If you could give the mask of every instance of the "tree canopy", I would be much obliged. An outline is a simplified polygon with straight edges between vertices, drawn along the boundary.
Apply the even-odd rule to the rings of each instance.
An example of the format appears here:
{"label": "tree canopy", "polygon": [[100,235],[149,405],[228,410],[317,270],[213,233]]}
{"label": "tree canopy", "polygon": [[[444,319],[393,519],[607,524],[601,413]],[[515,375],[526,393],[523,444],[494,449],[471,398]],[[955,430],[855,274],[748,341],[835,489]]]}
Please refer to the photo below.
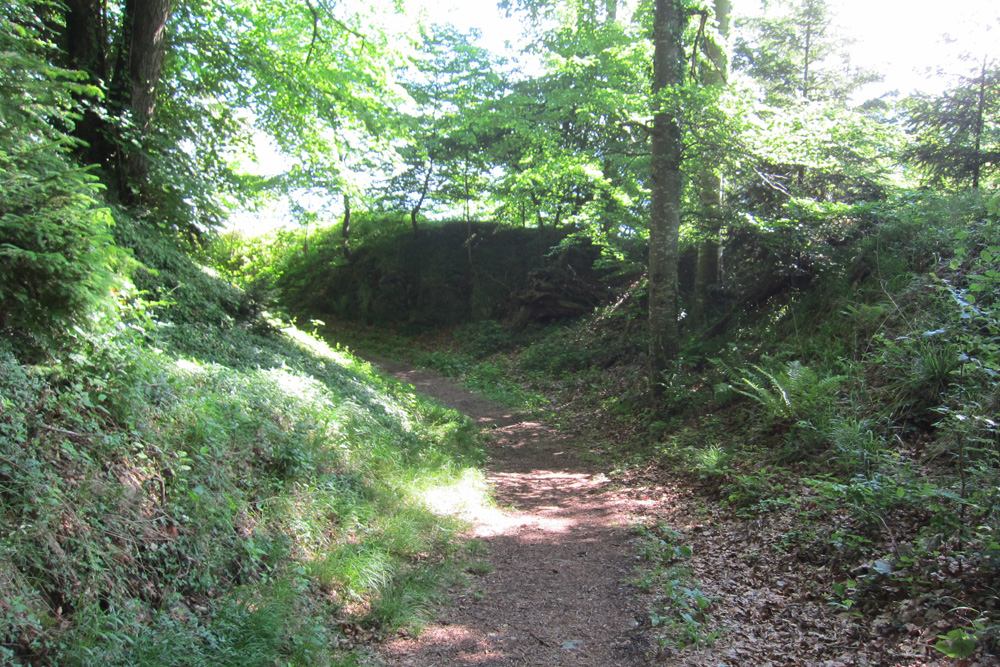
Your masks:
{"label": "tree canopy", "polygon": [[[239,210],[255,210],[276,202],[308,232],[341,215],[344,252],[374,230],[364,218],[370,210],[405,216],[414,233],[429,216],[496,221],[520,226],[569,227],[602,243],[611,255],[636,257],[637,244],[648,244],[652,283],[660,239],[658,191],[667,140],[673,201],[667,246],[698,246],[697,284],[669,297],[672,322],[686,312],[700,322],[720,273],[720,242],[746,219],[783,221],[791,208],[880,201],[891,188],[910,183],[979,187],[995,180],[998,83],[994,61],[979,56],[976,71],[942,94],[868,100],[857,97],[879,74],[851,65],[851,46],[826,0],[768,3],[755,14],[732,16],[728,3],[568,2],[533,0],[500,4],[524,22],[523,54],[493,54],[453,26],[413,23],[399,4],[260,0],[177,2],[17,0],[3,11],[8,72],[3,81],[8,160],[20,165],[12,183],[60,182],[74,194],[67,220],[81,220],[75,236],[102,245],[101,202],[138,212],[150,224],[197,242]],[[56,270],[23,238],[5,251]],[[96,277],[105,261],[86,253],[67,264]],[[16,157],[37,142],[50,142],[45,160],[29,163]],[[46,283],[40,276],[18,287],[23,300]],[[655,50],[664,44],[658,33],[674,39],[668,66]],[[678,282],[675,257],[664,285]],[[669,8],[673,28],[656,24]],[[4,195],[20,198],[13,184]],[[25,226],[10,222],[11,235]]]}

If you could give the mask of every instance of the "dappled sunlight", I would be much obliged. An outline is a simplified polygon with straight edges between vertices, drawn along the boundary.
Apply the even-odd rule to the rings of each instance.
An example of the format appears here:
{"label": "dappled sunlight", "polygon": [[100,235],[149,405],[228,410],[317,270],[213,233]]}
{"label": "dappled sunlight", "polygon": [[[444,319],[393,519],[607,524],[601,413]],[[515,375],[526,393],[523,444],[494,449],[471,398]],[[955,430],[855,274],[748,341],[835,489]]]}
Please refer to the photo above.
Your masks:
{"label": "dappled sunlight", "polygon": [[400,636],[382,647],[389,664],[426,667],[442,665],[489,666],[538,665],[575,667],[640,664],[643,648],[624,582],[632,572],[633,561],[622,553],[629,539],[626,501],[613,491],[608,477],[584,464],[573,438],[474,393],[463,391],[433,372],[412,370],[387,362],[379,363],[398,379],[470,416],[490,435],[491,445],[484,472],[492,502],[479,502],[466,491],[484,491],[477,479],[470,490],[465,481],[425,486],[423,501],[436,512],[449,512],[472,525],[465,534],[490,554],[488,564],[470,569],[475,575],[464,592],[456,592],[441,621],[424,630],[419,637]]}
{"label": "dappled sunlight", "polygon": [[301,330],[294,327],[289,327],[282,330],[282,333],[315,356],[331,361],[343,367],[352,367],[358,363],[354,358],[337,349],[333,348],[325,342]]}
{"label": "dappled sunlight", "polygon": [[287,396],[294,399],[298,399],[306,402],[326,405],[330,404],[330,392],[326,385],[315,378],[298,373],[288,368],[284,367],[258,371],[274,386]]}
{"label": "dappled sunlight", "polygon": [[583,525],[607,520],[608,512],[585,502],[587,495],[600,489],[607,480],[606,476],[545,470],[534,471],[530,473],[492,473],[490,485],[494,494],[503,500],[505,506],[499,506],[488,497],[488,484],[477,469],[468,469],[457,479],[449,483],[429,485],[418,492],[419,499],[430,511],[443,516],[452,516],[473,524],[472,534],[477,537],[517,536],[528,541],[554,539],[571,532]]}
{"label": "dappled sunlight", "polygon": [[504,536],[515,536],[526,541],[547,540],[572,531],[578,524],[577,520],[571,518],[543,517],[512,512],[506,512],[498,508],[485,508],[473,518],[476,523],[473,533],[476,537],[485,538]]}
{"label": "dappled sunlight", "polygon": [[455,516],[464,520],[471,520],[490,509],[491,502],[488,496],[487,485],[482,473],[475,468],[468,468],[457,478],[447,483],[429,485],[418,492],[419,499],[431,512],[443,516]]}
{"label": "dappled sunlight", "polygon": [[173,366],[184,374],[192,375],[203,374],[207,372],[207,370],[205,366],[197,362],[187,359],[179,358],[173,361]]}
{"label": "dappled sunlight", "polygon": [[503,639],[496,633],[486,633],[482,629],[461,625],[449,625],[447,626],[434,626],[423,631],[420,636],[421,641],[444,660],[441,664],[476,665],[490,665],[509,664],[510,658],[499,644]]}

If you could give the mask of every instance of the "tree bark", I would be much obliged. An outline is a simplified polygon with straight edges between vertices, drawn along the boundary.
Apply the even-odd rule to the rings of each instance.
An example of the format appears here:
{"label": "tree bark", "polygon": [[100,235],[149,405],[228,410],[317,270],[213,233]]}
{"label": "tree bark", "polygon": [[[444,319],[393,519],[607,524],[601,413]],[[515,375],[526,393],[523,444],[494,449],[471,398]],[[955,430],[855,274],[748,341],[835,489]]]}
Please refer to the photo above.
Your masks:
{"label": "tree bark", "polygon": [[147,149],[141,145],[149,135],[156,106],[158,85],[166,50],[166,27],[172,8],[172,0],[126,0],[125,20],[131,20],[130,43],[126,46],[129,56],[130,107],[133,123],[139,134],[140,146],[127,152],[127,169],[130,185],[138,190],[143,201],[149,203],[151,196],[148,186],[149,164]]}
{"label": "tree bark", "polygon": [[682,46],[685,18],[679,0],[656,0],[654,21],[653,110],[650,187],[651,191],[651,206],[648,268],[649,290],[649,351],[648,368],[650,387],[654,396],[661,394],[663,374],[679,350],[679,336],[677,300],[678,239],[680,222],[682,140],[677,97],[669,93],[683,83],[685,58]]}
{"label": "tree bark", "polygon": [[[63,46],[71,68],[86,72],[91,83],[102,86],[106,93],[103,114],[91,108],[77,124],[73,133],[87,144],[80,152],[83,162],[101,165],[107,172],[107,184],[118,199],[128,206],[143,202],[150,203],[151,196],[148,187],[149,160],[145,148],[139,148],[150,133],[156,105],[156,94],[166,50],[166,28],[172,8],[172,0],[125,0],[116,45],[117,55],[110,51],[105,23],[107,16],[106,0],[67,0],[65,4],[66,31],[63,37]],[[122,137],[122,124],[129,113],[134,131],[128,139]]]}
{"label": "tree bark", "polygon": [[[701,210],[699,224],[703,238],[699,243],[693,291],[689,316],[692,326],[703,325],[711,286],[720,280],[720,237],[723,220],[722,208],[723,200],[722,179],[718,169],[706,165],[699,177],[699,197]],[[725,52],[715,40],[707,40],[706,53],[709,62],[701,74],[702,85],[721,87],[726,86],[728,65]],[[715,12],[718,34],[723,37],[728,37],[731,6],[730,0],[715,0]]]}
{"label": "tree bark", "polygon": [[416,204],[411,210],[410,214],[412,230],[415,236],[418,232],[418,216],[429,190],[429,185],[432,174],[433,167],[433,163],[429,163],[427,169],[423,183],[420,192],[420,197]]}
{"label": "tree bark", "polygon": [[350,259],[351,254],[349,244],[351,232],[351,208],[349,195],[345,192],[343,196],[344,212],[342,231],[342,248],[344,259]]}
{"label": "tree bark", "polygon": [[980,189],[980,183],[981,167],[983,163],[982,146],[982,136],[984,128],[984,121],[987,57],[984,55],[981,69],[977,102],[977,114],[974,132],[974,142],[973,189]]}
{"label": "tree bark", "polygon": [[[102,18],[104,11],[104,0],[65,0],[65,30],[62,36],[62,46],[67,58],[66,67],[87,73],[89,84],[106,88],[109,76],[105,46],[106,38]],[[110,140],[112,128],[106,117],[87,105],[82,116],[73,129],[74,136],[83,141],[85,145],[79,149],[79,157],[84,164],[97,164],[106,169],[113,167],[113,157],[116,152],[115,146]]]}

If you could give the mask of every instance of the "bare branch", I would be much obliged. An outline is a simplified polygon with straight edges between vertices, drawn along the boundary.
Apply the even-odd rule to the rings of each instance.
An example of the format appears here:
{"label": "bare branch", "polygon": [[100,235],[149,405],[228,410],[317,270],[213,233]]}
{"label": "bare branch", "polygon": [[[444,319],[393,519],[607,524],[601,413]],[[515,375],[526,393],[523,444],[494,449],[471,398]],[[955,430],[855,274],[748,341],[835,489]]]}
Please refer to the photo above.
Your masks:
{"label": "bare branch", "polygon": [[704,10],[693,12],[700,16],[700,21],[699,28],[692,47],[690,70],[690,75],[692,80],[697,80],[697,59],[699,51],[699,44],[703,39],[708,17],[708,12]]}
{"label": "bare branch", "polygon": [[314,48],[318,40],[319,36],[320,19],[318,11],[312,4],[311,0],[305,0],[308,8],[312,16],[313,20],[312,38],[310,44],[305,64],[308,65],[311,60]]}

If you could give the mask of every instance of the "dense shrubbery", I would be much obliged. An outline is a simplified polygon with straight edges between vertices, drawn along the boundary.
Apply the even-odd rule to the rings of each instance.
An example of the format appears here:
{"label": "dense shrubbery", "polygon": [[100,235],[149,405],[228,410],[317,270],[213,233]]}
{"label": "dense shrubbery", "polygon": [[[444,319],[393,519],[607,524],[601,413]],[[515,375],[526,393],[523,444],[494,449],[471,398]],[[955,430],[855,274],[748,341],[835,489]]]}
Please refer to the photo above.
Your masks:
{"label": "dense shrubbery", "polygon": [[73,324],[82,324],[108,303],[108,290],[118,278],[111,266],[124,260],[111,241],[109,211],[99,205],[97,179],[72,161],[73,138],[60,129],[71,126],[78,116],[78,97],[100,94],[95,88],[81,84],[79,74],[51,66],[54,49],[44,41],[45,28],[40,18],[25,3],[17,2],[0,9],[0,213],[0,336],[23,350],[39,350],[56,344]]}
{"label": "dense shrubbery", "polygon": [[[856,577],[834,597],[836,603],[859,610],[883,609],[878,600],[945,590],[954,603],[937,598],[937,605],[967,605],[965,612],[953,614],[961,631],[995,648],[998,622],[994,584],[1000,558],[997,486],[1000,482],[1000,446],[997,336],[1000,331],[1000,312],[996,311],[998,202],[972,194],[953,196],[919,193],[871,210],[867,232],[850,243],[806,289],[792,290],[774,298],[746,325],[716,340],[714,370],[706,378],[701,402],[668,397],[671,424],[660,446],[664,460],[686,462],[744,514],[810,505],[817,531],[832,514],[848,508],[852,522],[823,533],[830,566],[847,568],[869,560],[883,563],[866,578]],[[807,499],[790,487],[787,465],[795,463],[801,483],[811,490]],[[753,400],[734,403],[741,393]]]}

